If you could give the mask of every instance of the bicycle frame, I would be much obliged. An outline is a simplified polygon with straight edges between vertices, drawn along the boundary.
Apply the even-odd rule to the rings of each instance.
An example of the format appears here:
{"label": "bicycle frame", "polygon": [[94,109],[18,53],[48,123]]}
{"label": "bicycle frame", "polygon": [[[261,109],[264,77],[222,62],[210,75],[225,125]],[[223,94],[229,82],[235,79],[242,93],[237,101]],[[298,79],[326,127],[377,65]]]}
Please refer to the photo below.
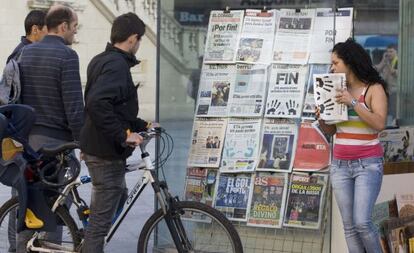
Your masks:
{"label": "bicycle frame", "polygon": [[[151,183],[161,208],[165,215],[165,220],[175,244],[178,252],[187,252],[192,249],[180,219],[176,219],[176,214],[178,210],[175,207],[175,202],[179,200],[171,196],[169,192],[166,184],[159,181],[149,154],[145,148],[152,137],[149,137],[139,146],[141,151],[141,157],[145,164],[145,167],[138,169],[144,171],[140,181],[137,182],[130,192],[120,212],[115,215],[112,225],[105,239],[105,245],[109,242],[128,213],[147,185]],[[90,176],[82,176],[84,177],[79,177],[74,181],[66,186],[52,207],[52,211],[55,212],[57,208],[65,203],[67,196],[72,195],[72,201],[78,208],[84,203],[77,191],[78,186],[91,182]],[[28,247],[30,250],[43,252],[77,253],[75,252],[55,249],[53,250],[34,247],[33,242],[36,237],[34,236],[29,242]],[[85,228],[88,224],[83,224]],[[83,245],[83,239],[81,243]]]}

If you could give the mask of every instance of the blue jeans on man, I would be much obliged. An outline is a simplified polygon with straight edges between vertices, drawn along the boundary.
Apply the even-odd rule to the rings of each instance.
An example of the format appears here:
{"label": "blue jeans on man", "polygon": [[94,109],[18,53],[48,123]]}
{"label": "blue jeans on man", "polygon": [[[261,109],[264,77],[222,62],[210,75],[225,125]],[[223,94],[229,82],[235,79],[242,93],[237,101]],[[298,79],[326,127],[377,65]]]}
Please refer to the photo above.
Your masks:
{"label": "blue jeans on man", "polygon": [[383,158],[365,158],[367,159],[345,160],[341,160],[333,159],[330,171],[333,190],[342,218],[344,227],[346,240],[349,252],[356,253],[375,253],[382,252],[378,233],[371,219],[373,208],[381,188],[383,173]]}

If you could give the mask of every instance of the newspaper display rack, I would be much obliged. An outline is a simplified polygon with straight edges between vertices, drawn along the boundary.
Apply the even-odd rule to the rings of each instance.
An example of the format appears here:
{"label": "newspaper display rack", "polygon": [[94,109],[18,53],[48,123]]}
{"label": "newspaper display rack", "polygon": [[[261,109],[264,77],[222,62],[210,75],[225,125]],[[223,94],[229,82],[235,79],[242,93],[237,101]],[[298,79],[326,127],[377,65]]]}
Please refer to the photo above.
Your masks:
{"label": "newspaper display rack", "polygon": [[[274,242],[269,249],[279,252],[294,252],[295,242],[288,247],[284,241],[298,242],[303,252],[322,252],[329,214],[329,179],[327,171],[331,157],[331,145],[314,123],[314,112],[318,101],[313,97],[320,87],[314,87],[314,74],[323,74],[326,81],[336,78],[328,73],[330,61],[329,57],[335,37],[344,41],[352,34],[353,8],[336,10],[340,15],[336,31],[331,27],[316,26],[336,17],[331,9],[292,9],[264,10],[211,10],[193,128],[185,187],[185,198],[209,204],[224,213],[238,228],[242,240],[247,240],[252,232],[259,233],[262,239]],[[306,157],[315,150],[324,148],[317,153],[324,161],[307,161]],[[323,47],[315,47],[321,41],[325,42]],[[295,162],[296,151],[301,150],[299,155]]]}

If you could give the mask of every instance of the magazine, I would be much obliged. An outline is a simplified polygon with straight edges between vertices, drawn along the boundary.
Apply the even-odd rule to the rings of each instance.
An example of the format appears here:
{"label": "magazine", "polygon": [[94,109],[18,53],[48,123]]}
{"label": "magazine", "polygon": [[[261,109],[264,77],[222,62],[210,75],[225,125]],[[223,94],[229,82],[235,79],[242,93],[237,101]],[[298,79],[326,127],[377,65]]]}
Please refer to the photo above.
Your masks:
{"label": "magazine", "polygon": [[334,74],[319,74],[313,75],[314,87],[314,96],[316,105],[319,109],[320,113],[320,118],[325,121],[326,124],[335,124],[344,121],[348,120],[348,116],[347,107],[345,104],[340,104],[335,101],[335,97],[337,90],[341,90],[346,89],[346,79],[344,73],[336,73]]}
{"label": "magazine", "polygon": [[219,173],[219,180],[217,185],[216,196],[214,202],[214,207],[218,210],[222,212],[227,218],[231,220],[242,221],[247,221],[247,211],[250,205],[251,193],[252,193],[253,183],[252,174],[229,174]]}
{"label": "magazine", "polygon": [[265,112],[265,117],[278,118],[300,118],[302,112],[305,87],[307,72],[307,66],[299,65],[288,65],[272,64],[270,68],[269,86]]}
{"label": "magazine", "polygon": [[414,135],[414,129],[411,125],[406,127],[401,127],[397,129],[387,129],[382,131],[379,135],[379,139],[382,145],[384,152],[384,158],[385,162],[395,162],[412,161],[414,158],[414,145],[413,141]]}
{"label": "magazine", "polygon": [[384,237],[386,236],[383,232],[381,228],[381,223],[386,220],[392,217],[398,217],[398,213],[397,208],[396,201],[397,200],[393,199],[391,200],[379,203],[376,203],[373,209],[372,214],[372,220],[374,224],[381,233],[381,236]]}
{"label": "magazine", "polygon": [[221,118],[195,118],[192,133],[191,144],[189,154],[188,163],[188,167],[209,167],[218,168],[220,164],[220,160],[222,151],[222,147],[221,143],[223,143],[227,124],[227,119]]}
{"label": "magazine", "polygon": [[255,65],[249,64],[236,64],[236,76],[234,85],[230,85],[230,92],[231,96],[228,107],[229,107],[229,116],[234,117],[261,117],[263,114],[267,80],[267,66],[256,64]]}
{"label": "magazine", "polygon": [[204,57],[204,63],[234,63],[238,46],[239,38],[242,26],[244,11],[240,10],[229,11],[229,12],[217,10],[218,11],[211,11],[210,16]]}
{"label": "magazine", "polygon": [[316,10],[315,22],[310,45],[310,54],[309,63],[330,64],[331,60],[331,52],[333,47],[336,43],[345,41],[352,35],[353,21],[353,8],[339,8],[334,12],[329,8],[321,8]]}
{"label": "magazine", "polygon": [[252,226],[263,227],[280,228],[282,223],[284,206],[285,204],[288,180],[287,173],[279,173],[257,172],[255,176],[253,192],[248,218],[247,225]]}
{"label": "magazine", "polygon": [[292,169],[295,151],[298,127],[293,121],[285,119],[264,119],[263,130],[259,160],[257,168],[258,171],[271,171],[290,172]]}
{"label": "magazine", "polygon": [[325,74],[329,72],[330,65],[326,64],[310,64],[309,67],[309,72],[307,82],[305,86],[306,87],[306,91],[303,109],[302,114],[302,119],[307,120],[315,120],[316,104],[315,105],[314,90],[313,75],[316,74]]}
{"label": "magazine", "polygon": [[220,168],[220,172],[252,172],[255,170],[257,162],[259,150],[260,137],[261,123],[261,119],[230,118],[228,123],[222,158],[222,162]]}
{"label": "magazine", "polygon": [[404,226],[392,229],[389,235],[389,241],[390,253],[408,253],[408,241],[405,234],[405,226]]}
{"label": "magazine", "polygon": [[293,165],[293,171],[316,171],[321,170],[326,168],[330,165],[331,155],[331,148],[329,143],[323,135],[313,127],[312,123],[308,122],[303,122],[300,126],[297,142],[295,157]]}
{"label": "magazine", "polygon": [[291,174],[291,178],[289,186],[288,195],[284,217],[283,226],[292,227],[297,227],[311,229],[319,229],[320,227],[323,214],[324,200],[327,184],[328,175],[324,174],[313,174],[311,175],[304,173],[295,172]]}
{"label": "magazine", "polygon": [[203,203],[213,207],[213,201],[216,181],[218,174],[218,170],[211,168],[192,167],[187,169],[185,188],[185,200],[190,201],[194,201]]}
{"label": "magazine", "polygon": [[278,27],[276,32],[273,51],[273,63],[294,64],[305,64],[308,62],[310,41],[313,28],[315,9],[302,9],[298,12],[294,9],[281,9],[279,20],[277,23]]}
{"label": "magazine", "polygon": [[235,81],[235,76],[236,70],[235,65],[223,64],[216,64],[208,65],[204,64],[202,69],[196,109],[196,113],[197,117],[226,117],[228,114],[228,108],[231,86],[233,86]]}
{"label": "magazine", "polygon": [[407,216],[409,217],[397,218],[390,218],[383,221],[381,225],[385,235],[386,235],[384,249],[385,247],[385,252],[400,252],[401,248],[403,250],[401,252],[406,252],[404,248],[404,240],[406,243],[407,239],[404,233],[405,231],[401,234],[400,230],[405,230],[405,228],[408,228],[414,225],[414,216]]}
{"label": "magazine", "polygon": [[239,47],[237,51],[237,56],[236,61],[246,63],[258,63],[269,64],[271,61],[271,54],[268,53],[272,51],[278,11],[274,10],[262,11],[263,10],[246,9],[245,14],[242,31],[240,38]]}
{"label": "magazine", "polygon": [[414,192],[412,193],[397,193],[396,196],[396,201],[398,209],[398,215],[399,217],[403,217],[414,216]]}

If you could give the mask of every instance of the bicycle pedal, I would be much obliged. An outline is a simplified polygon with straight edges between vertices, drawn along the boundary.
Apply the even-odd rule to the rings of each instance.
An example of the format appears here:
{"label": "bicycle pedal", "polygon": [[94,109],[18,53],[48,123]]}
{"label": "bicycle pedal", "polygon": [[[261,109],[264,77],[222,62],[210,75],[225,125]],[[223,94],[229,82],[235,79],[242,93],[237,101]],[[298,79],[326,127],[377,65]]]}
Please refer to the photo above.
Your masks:
{"label": "bicycle pedal", "polygon": [[44,225],[43,221],[36,217],[36,216],[32,211],[31,209],[27,208],[26,213],[25,220],[25,224],[28,228],[35,229],[42,228]]}

